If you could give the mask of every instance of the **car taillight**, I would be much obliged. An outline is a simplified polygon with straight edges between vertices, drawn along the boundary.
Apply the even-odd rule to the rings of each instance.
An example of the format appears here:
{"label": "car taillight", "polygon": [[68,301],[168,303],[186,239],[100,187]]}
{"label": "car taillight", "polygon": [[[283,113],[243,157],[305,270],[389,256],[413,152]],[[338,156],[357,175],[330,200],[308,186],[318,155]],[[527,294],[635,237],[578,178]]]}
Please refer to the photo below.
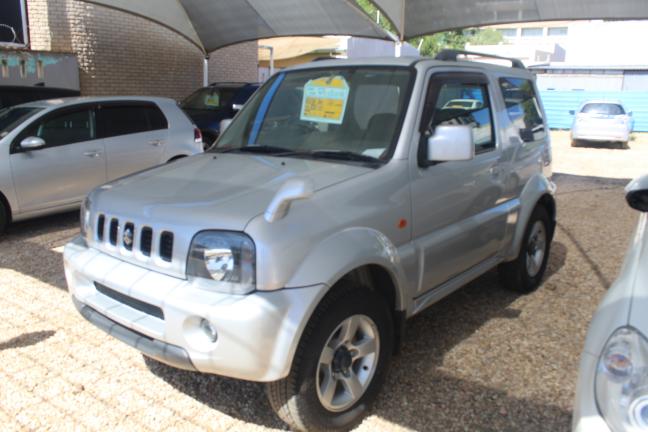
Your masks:
{"label": "car taillight", "polygon": [[203,141],[203,139],[201,131],[196,127],[195,129],[194,127],[194,139],[195,143],[202,143]]}

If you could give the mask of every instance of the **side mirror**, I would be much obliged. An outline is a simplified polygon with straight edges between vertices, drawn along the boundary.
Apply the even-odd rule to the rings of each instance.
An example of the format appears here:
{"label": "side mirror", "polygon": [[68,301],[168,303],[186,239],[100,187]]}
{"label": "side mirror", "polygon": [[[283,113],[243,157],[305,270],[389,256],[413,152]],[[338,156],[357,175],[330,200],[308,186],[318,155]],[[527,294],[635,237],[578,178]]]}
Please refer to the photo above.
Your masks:
{"label": "side mirror", "polygon": [[458,161],[464,161],[473,159],[475,152],[472,130],[472,126],[462,125],[453,125],[451,126],[437,126],[434,135],[428,138],[427,147],[428,145],[428,161],[433,162]]}
{"label": "side mirror", "polygon": [[223,121],[222,119],[219,125],[219,134],[221,134],[228,128],[232,121],[232,119],[224,119]]}
{"label": "side mirror", "polygon": [[243,108],[243,104],[232,104],[232,109],[234,112],[238,112],[239,111]]}
{"label": "side mirror", "polygon": [[630,117],[634,116],[633,115],[633,112],[631,111],[630,111],[626,114]]}
{"label": "side mirror", "polygon": [[45,141],[41,138],[37,137],[28,137],[24,139],[23,139],[20,144],[21,149],[28,150],[33,150],[41,148],[45,146],[46,145]]}
{"label": "side mirror", "polygon": [[626,188],[626,199],[630,207],[641,212],[648,212],[648,174],[638,178],[629,183]]}
{"label": "side mirror", "polygon": [[569,110],[569,114],[571,115],[575,115],[575,113],[576,115],[575,110]]}

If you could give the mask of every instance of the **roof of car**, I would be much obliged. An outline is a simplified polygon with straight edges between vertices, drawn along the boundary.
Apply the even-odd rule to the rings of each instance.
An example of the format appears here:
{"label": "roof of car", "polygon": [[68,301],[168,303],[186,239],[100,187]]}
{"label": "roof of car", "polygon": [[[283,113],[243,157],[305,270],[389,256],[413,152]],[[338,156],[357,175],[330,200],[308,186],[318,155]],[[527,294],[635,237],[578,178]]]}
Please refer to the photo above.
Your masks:
{"label": "roof of car", "polygon": [[73,97],[57,98],[42,100],[28,102],[18,106],[26,107],[49,108],[59,107],[84,103],[108,102],[131,101],[154,102],[159,104],[176,103],[173,99],[161,97],[126,96],[116,96],[94,97],[80,96],[82,97]]}
{"label": "roof of car", "polygon": [[587,100],[583,102],[582,103],[583,106],[587,104],[591,104],[595,103],[600,104],[608,104],[623,105],[623,103],[621,100],[601,99],[590,99],[592,100]]}
{"label": "roof of car", "polygon": [[423,64],[430,67],[466,66],[495,71],[504,71],[518,75],[534,75],[526,69],[509,67],[484,61],[470,60],[465,60],[461,59],[454,61],[437,60],[430,57],[422,57],[404,56],[402,57],[382,57],[347,59],[339,59],[323,60],[302,64],[285,69],[285,71],[290,71],[323,68],[329,68],[339,66],[377,66],[412,67],[418,64]]}

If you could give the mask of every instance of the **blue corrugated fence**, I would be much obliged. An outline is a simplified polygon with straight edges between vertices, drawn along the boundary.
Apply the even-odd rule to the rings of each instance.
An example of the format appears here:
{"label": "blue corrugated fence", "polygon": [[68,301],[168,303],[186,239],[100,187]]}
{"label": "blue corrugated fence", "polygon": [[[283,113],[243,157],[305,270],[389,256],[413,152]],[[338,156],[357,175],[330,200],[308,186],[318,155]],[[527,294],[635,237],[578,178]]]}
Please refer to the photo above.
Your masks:
{"label": "blue corrugated fence", "polygon": [[599,92],[595,91],[551,91],[541,91],[541,96],[550,128],[555,129],[570,129],[573,121],[573,116],[569,114],[569,110],[577,110],[582,102],[591,99],[598,99],[621,100],[626,108],[633,112],[634,124],[634,131],[641,132],[648,132],[648,92],[644,91],[621,91],[615,92],[603,91]]}

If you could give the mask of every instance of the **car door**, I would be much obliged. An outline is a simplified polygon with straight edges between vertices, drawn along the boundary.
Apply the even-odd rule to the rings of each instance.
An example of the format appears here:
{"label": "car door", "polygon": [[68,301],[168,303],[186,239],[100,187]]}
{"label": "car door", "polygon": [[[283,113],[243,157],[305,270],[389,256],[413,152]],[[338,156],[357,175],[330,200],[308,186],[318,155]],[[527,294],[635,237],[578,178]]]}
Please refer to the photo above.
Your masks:
{"label": "car door", "polygon": [[[498,147],[496,130],[493,118],[493,99],[489,91],[489,81],[486,75],[460,72],[434,74],[430,80],[421,128],[422,138],[419,144],[419,160],[412,171],[412,208],[414,240],[422,256],[423,272],[419,289],[419,294],[445,282],[495,255],[502,243],[506,226],[506,210],[498,207],[503,191],[500,162],[501,151]],[[475,143],[475,156],[472,160],[435,163],[427,162],[427,138],[434,134],[435,127],[440,125],[470,125],[473,130],[473,139]],[[449,101],[454,99],[472,99],[481,102],[474,107],[457,107]]]}
{"label": "car door", "polygon": [[[47,114],[36,120],[17,136],[11,145],[10,158],[13,180],[21,213],[67,206],[81,201],[90,190],[106,181],[105,153],[102,140],[96,137],[94,106],[89,105],[62,108]],[[45,142],[45,147],[29,150],[21,148],[20,142],[27,137],[39,137]]]}
{"label": "car door", "polygon": [[159,108],[154,103],[137,101],[135,102],[118,102],[102,103],[99,107],[97,112],[98,134],[103,138],[106,151],[107,171],[108,181],[166,162],[163,160],[164,150],[168,140],[167,120]]}

